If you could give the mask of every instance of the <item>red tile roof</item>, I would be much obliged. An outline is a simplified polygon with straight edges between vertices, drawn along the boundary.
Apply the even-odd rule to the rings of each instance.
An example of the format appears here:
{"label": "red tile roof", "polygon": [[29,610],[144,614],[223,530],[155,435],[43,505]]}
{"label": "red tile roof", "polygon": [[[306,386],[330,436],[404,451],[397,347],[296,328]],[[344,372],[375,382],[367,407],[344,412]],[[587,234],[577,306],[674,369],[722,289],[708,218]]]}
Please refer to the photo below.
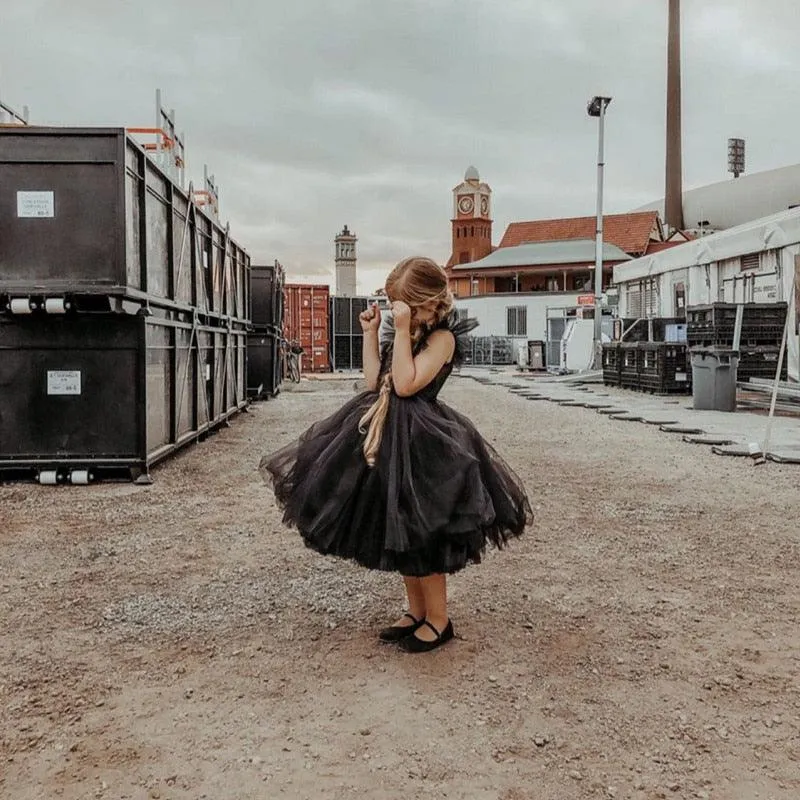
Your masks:
{"label": "red tile roof", "polygon": [[646,251],[646,255],[657,253],[680,245],[687,244],[687,241],[677,240],[670,240],[672,241],[658,242],[650,242]]}
{"label": "red tile roof", "polygon": [[[531,242],[552,241],[571,239],[594,239],[596,231],[596,216],[510,223],[507,228],[499,246],[509,247]],[[651,234],[658,224],[658,211],[648,211],[604,216],[604,240],[613,244],[630,255],[636,256],[645,253]]]}

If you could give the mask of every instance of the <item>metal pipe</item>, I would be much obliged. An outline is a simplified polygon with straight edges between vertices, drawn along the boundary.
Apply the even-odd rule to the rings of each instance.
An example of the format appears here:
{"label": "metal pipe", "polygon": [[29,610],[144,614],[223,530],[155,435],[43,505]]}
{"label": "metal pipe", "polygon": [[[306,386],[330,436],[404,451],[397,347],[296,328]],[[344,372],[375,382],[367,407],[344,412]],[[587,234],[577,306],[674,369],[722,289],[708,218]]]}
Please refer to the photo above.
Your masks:
{"label": "metal pipe", "polygon": [[684,226],[683,214],[681,104],[680,0],[668,0],[667,82],[666,133],[665,223],[672,230],[682,230]]}

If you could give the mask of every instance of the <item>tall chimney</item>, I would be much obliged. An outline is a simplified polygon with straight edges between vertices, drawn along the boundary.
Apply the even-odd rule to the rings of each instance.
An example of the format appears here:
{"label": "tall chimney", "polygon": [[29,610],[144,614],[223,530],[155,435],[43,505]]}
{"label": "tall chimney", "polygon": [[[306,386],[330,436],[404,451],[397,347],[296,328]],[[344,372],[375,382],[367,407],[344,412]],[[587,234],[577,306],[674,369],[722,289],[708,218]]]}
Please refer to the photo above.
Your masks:
{"label": "tall chimney", "polygon": [[680,0],[668,0],[669,8],[667,62],[666,150],[666,160],[665,221],[672,229],[684,229],[682,202],[682,151],[681,128],[681,64],[680,41]]}

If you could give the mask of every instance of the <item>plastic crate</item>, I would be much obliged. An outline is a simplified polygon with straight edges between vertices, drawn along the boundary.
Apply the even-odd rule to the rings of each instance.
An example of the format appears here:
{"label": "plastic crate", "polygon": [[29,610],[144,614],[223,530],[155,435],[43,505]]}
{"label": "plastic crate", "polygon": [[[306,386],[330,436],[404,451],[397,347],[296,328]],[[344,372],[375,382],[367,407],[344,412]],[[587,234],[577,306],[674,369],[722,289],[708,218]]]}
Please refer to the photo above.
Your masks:
{"label": "plastic crate", "polygon": [[[701,346],[717,346],[730,347],[733,342],[738,304],[730,303],[716,303],[708,305],[687,308],[687,341],[690,345]],[[740,345],[753,346],[779,346],[788,310],[786,302],[776,303],[744,303]]]}
{"label": "plastic crate", "polygon": [[688,393],[691,388],[691,371],[689,367],[687,346],[683,344],[662,342],[639,343],[639,389],[646,392],[665,394],[677,394]]}
{"label": "plastic crate", "polygon": [[624,342],[620,344],[619,356],[620,364],[620,386],[623,388],[638,390],[640,385],[640,351],[638,342]]}
{"label": "plastic crate", "polygon": [[[762,347],[742,348],[740,352],[737,379],[745,382],[751,378],[774,379],[781,348],[777,347]],[[784,354],[784,360],[782,366],[780,379],[784,381],[788,380],[787,354]]]}
{"label": "plastic crate", "polygon": [[603,344],[602,364],[603,368],[603,384],[611,386],[620,386],[621,372],[620,343],[616,342]]}

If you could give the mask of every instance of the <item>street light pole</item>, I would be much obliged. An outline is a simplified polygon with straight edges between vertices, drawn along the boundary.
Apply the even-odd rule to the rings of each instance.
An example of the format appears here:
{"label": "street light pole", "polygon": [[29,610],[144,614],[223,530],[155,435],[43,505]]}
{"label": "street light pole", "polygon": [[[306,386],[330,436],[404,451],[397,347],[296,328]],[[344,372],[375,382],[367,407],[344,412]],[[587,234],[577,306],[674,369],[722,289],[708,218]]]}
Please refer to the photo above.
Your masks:
{"label": "street light pole", "polygon": [[599,125],[598,130],[597,192],[597,207],[595,257],[595,273],[594,280],[595,292],[594,329],[595,369],[602,369],[602,310],[603,280],[603,212],[604,172],[604,122],[606,109],[612,98],[599,96],[594,96],[586,108],[589,116],[598,118]]}

